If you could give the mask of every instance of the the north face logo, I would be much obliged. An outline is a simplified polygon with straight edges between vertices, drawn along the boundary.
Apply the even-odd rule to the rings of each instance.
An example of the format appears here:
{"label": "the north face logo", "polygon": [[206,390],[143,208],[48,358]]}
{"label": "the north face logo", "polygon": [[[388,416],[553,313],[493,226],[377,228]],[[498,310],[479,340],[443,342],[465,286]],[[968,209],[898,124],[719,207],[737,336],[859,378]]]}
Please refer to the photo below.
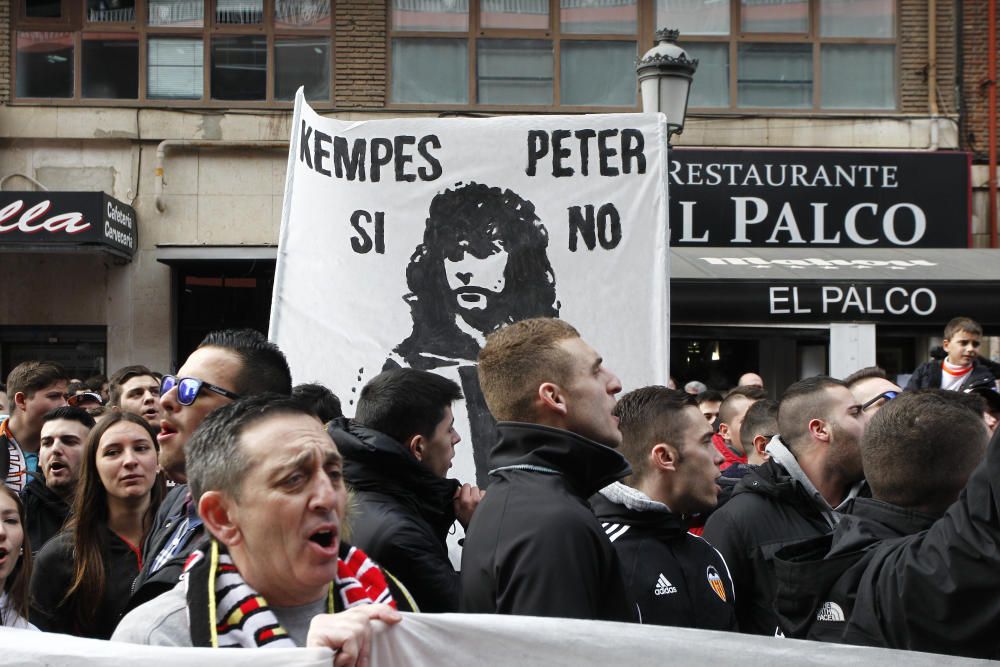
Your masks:
{"label": "the north face logo", "polygon": [[845,621],[845,616],[841,607],[837,603],[826,601],[820,608],[817,613],[816,618],[817,621],[822,621],[841,622]]}
{"label": "the north face logo", "polygon": [[654,591],[655,596],[661,596],[667,594],[672,594],[677,592],[677,588],[671,584],[667,578],[660,572]]}

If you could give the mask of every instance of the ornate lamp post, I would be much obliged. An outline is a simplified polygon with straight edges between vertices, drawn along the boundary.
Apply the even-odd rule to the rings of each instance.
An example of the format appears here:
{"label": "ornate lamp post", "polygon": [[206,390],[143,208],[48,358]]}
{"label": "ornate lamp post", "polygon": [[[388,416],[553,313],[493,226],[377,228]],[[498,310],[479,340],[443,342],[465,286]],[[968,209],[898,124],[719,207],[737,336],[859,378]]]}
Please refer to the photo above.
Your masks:
{"label": "ornate lamp post", "polygon": [[690,57],[677,43],[680,31],[671,29],[661,29],[656,32],[657,44],[639,60],[636,67],[642,102],[643,112],[663,112],[667,117],[668,139],[673,135],[682,133],[687,109],[690,86],[699,61]]}

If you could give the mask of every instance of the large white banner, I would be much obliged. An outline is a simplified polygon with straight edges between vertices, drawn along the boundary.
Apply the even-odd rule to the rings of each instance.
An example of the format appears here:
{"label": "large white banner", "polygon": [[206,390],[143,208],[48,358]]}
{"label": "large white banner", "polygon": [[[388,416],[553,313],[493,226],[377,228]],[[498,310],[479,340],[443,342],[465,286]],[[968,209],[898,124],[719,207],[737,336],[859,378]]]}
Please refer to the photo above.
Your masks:
{"label": "large white banner", "polygon": [[[488,665],[492,667],[579,667],[583,665],[621,665],[625,667],[659,667],[663,665],[709,665],[713,667],[767,667],[775,665],[830,667],[904,664],[908,667],[963,667],[988,662],[935,654],[833,644],[722,632],[660,626],[517,616],[443,614],[406,614],[399,624],[388,627],[376,622],[370,667],[405,667],[429,665]],[[244,667],[291,665],[316,666],[333,664],[329,649],[209,649],[152,647],[0,628],[0,645],[4,648],[0,663],[25,667],[63,665],[78,667],[121,667],[132,664],[148,667],[175,667],[181,664]]]}
{"label": "large white banner", "polygon": [[575,325],[629,388],[665,382],[668,353],[667,301],[666,138],[663,116],[638,114],[427,119],[417,118],[348,122],[320,117],[298,95],[296,102],[269,335],[288,356],[295,382],[322,381],[339,395],[350,417],[363,383],[387,367],[408,366],[435,372],[459,381],[467,400],[456,408],[456,425],[462,437],[451,474],[465,482],[486,483],[486,457],[495,440],[494,424],[479,391],[475,363],[485,335],[506,323],[534,316],[557,316]]}

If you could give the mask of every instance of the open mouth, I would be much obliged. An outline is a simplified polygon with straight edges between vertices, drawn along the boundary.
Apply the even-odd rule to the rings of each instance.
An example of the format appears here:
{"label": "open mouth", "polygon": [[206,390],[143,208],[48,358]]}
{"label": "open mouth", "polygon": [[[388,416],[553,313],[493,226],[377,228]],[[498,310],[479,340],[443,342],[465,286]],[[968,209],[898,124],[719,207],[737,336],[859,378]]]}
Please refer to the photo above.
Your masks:
{"label": "open mouth", "polygon": [[57,472],[68,469],[68,466],[64,462],[60,461],[52,461],[49,465],[49,472]]}
{"label": "open mouth", "polygon": [[8,549],[0,547],[0,559],[6,558],[9,552]]}
{"label": "open mouth", "polygon": [[160,422],[160,432],[159,436],[165,436],[175,434],[177,430],[173,425],[168,422],[164,420]]}
{"label": "open mouth", "polygon": [[316,543],[324,548],[328,548],[332,546],[335,535],[333,531],[329,530],[321,530],[310,535],[309,540]]}

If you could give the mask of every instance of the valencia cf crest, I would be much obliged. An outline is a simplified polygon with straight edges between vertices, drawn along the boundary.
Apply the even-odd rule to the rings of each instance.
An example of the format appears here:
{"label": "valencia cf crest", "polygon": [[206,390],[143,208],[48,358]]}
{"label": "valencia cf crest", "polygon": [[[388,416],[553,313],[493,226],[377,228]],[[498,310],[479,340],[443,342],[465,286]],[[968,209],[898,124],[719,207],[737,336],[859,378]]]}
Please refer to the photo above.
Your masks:
{"label": "valencia cf crest", "polygon": [[708,566],[706,573],[707,581],[713,590],[723,602],[727,601],[725,588],[722,580],[718,572],[714,566]]}

